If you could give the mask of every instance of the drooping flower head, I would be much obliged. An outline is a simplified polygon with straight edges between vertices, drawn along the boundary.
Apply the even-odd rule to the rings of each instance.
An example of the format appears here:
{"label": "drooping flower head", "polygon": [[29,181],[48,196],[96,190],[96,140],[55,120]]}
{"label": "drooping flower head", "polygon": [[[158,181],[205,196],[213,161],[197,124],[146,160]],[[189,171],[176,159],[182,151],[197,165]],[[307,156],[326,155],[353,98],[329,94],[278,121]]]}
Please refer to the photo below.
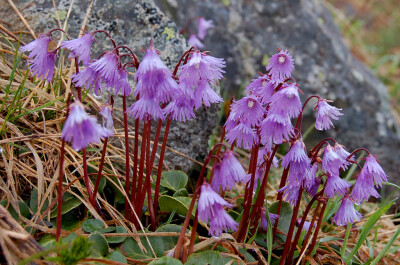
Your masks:
{"label": "drooping flower head", "polygon": [[176,93],[178,87],[176,81],[172,77],[172,73],[167,67],[161,60],[158,54],[156,49],[154,48],[153,41],[151,41],[149,47],[138,68],[135,76],[137,83],[135,92],[135,96],[141,95],[139,97],[147,96],[153,98],[158,102],[164,103],[168,102],[173,94]]}
{"label": "drooping flower head", "polygon": [[267,75],[262,75],[264,76],[260,76],[256,79],[253,79],[251,83],[247,86],[246,91],[246,92],[255,96],[259,98],[259,101],[263,104],[267,104],[269,103],[275,88],[275,84],[271,80],[269,76]]}
{"label": "drooping flower head", "polygon": [[387,176],[386,174],[373,155],[370,154],[366,159],[363,169],[365,168],[366,172],[369,176],[370,177],[372,177],[374,182],[377,187],[382,187],[383,182],[387,182]]}
{"label": "drooping flower head", "polygon": [[268,112],[267,116],[261,123],[261,128],[260,132],[261,136],[261,143],[265,145],[273,143],[276,144],[281,144],[284,140],[289,141],[291,136],[293,135],[293,131],[294,129],[290,119],[288,115],[282,117],[281,115]]}
{"label": "drooping flower head", "polygon": [[33,59],[37,57],[37,59],[41,59],[47,56],[49,44],[50,44],[51,40],[50,36],[46,34],[43,34],[37,39],[21,47],[20,50],[22,52],[30,51],[30,54],[27,56],[31,59]]}
{"label": "drooping flower head", "polygon": [[54,72],[54,66],[56,55],[56,51],[52,51],[48,52],[48,48],[51,41],[50,35],[44,34],[37,39],[21,47],[20,50],[21,52],[30,51],[28,58],[29,67],[34,75],[42,79],[46,79],[49,83],[52,80]]}
{"label": "drooping flower head", "polygon": [[222,69],[225,65],[225,61],[220,58],[215,58],[197,50],[192,53],[190,58],[187,63],[181,66],[181,71],[179,77],[179,86],[181,91],[195,101],[195,108],[198,109],[202,104],[222,102],[222,98],[215,93],[212,87],[214,87],[216,82],[222,78],[224,72]]}
{"label": "drooping flower head", "polygon": [[340,168],[343,168],[343,165],[347,164],[348,162],[337,154],[330,144],[327,144],[326,148],[324,150],[324,155],[322,161],[322,170],[326,173],[328,173],[332,175],[339,175]]}
{"label": "drooping flower head", "polygon": [[294,69],[294,61],[288,50],[281,50],[280,52],[274,55],[269,59],[269,63],[267,67],[266,68],[267,71],[270,71],[271,77],[275,82],[281,82],[290,77],[291,73]]}
{"label": "drooping flower head", "polygon": [[238,119],[242,122],[244,121],[245,123],[251,125],[249,126],[254,126],[259,124],[264,117],[266,111],[262,105],[260,104],[255,96],[250,95],[242,98],[242,99],[235,101],[231,104],[231,111],[230,115],[236,119]]}
{"label": "drooping flower head", "polygon": [[[113,92],[114,95],[117,95],[121,90],[121,95],[124,96],[128,96],[130,95],[132,91],[129,81],[128,76],[128,72],[124,69],[120,68],[122,69],[117,70],[119,71],[119,78],[115,84]],[[111,87],[109,86],[108,86],[109,88]],[[112,85],[111,88],[112,90]]]}
{"label": "drooping flower head", "polygon": [[283,117],[287,115],[291,118],[296,118],[300,113],[302,109],[302,104],[299,97],[298,88],[297,84],[286,84],[278,91],[272,95],[270,105],[269,114],[279,115]]}
{"label": "drooping flower head", "polygon": [[332,198],[336,195],[341,196],[342,196],[347,193],[347,188],[351,187],[351,184],[337,176],[338,175],[330,175],[328,172],[327,175],[326,186],[324,192],[325,196]]}
{"label": "drooping flower head", "polygon": [[103,119],[103,127],[105,131],[105,137],[109,137],[113,135],[114,134],[113,130],[114,126],[111,107],[110,105],[106,105],[101,109],[100,114],[102,115]]}
{"label": "drooping flower head", "polygon": [[89,65],[79,72],[72,75],[72,81],[77,87],[86,88],[87,90],[91,90],[97,97],[102,92],[101,77],[98,72],[95,71],[89,64]]}
{"label": "drooping flower head", "polygon": [[[316,185],[316,175],[318,171],[318,163],[314,163],[305,173],[304,178],[304,186],[309,194],[314,192],[312,191],[314,187],[312,186]],[[318,190],[318,186],[319,186],[318,184],[317,188]],[[321,183],[320,181],[319,184]]]}
{"label": "drooping flower head", "polygon": [[206,223],[210,222],[210,229],[209,233],[213,236],[220,236],[223,231],[233,230],[237,230],[238,224],[225,212],[224,207],[232,208],[232,205],[228,203],[220,196],[214,191],[208,183],[204,182],[202,186],[198,203],[198,219]]}
{"label": "drooping flower head", "polygon": [[78,151],[85,148],[92,143],[98,143],[100,140],[100,138],[106,137],[107,134],[104,129],[101,125],[97,123],[97,119],[93,116],[89,115],[85,112],[84,107],[80,102],[76,101],[70,105],[70,112],[65,122],[62,132],[62,138],[68,142],[72,142],[72,147]]}
{"label": "drooping flower head", "polygon": [[235,153],[229,149],[226,149],[222,156],[221,165],[221,170],[225,171],[237,182],[241,182],[245,179],[246,174],[242,166],[235,156]]}
{"label": "drooping flower head", "polygon": [[194,112],[194,104],[193,100],[188,99],[183,95],[179,95],[171,101],[163,110],[163,111],[165,115],[169,115],[170,114],[172,119],[181,122],[185,122],[192,119],[196,118],[196,116]]}
{"label": "drooping flower head", "polygon": [[194,34],[190,34],[188,39],[188,43],[198,49],[203,49],[204,47],[204,45],[198,37]]}
{"label": "drooping flower head", "polygon": [[308,157],[306,153],[305,146],[304,142],[300,139],[294,142],[289,151],[283,158],[282,165],[284,168],[288,168],[290,164],[289,174],[287,182],[290,186],[292,182],[297,182],[301,183],[305,180],[305,176],[311,165],[311,161]]}
{"label": "drooping flower head", "polygon": [[[344,170],[346,170],[351,163],[352,162],[348,162],[347,159],[349,157],[350,153],[346,151],[346,150],[343,145],[341,145],[336,142],[334,148],[333,146],[334,152],[342,159],[343,165],[340,167]],[[355,158],[354,154],[353,156],[348,159],[353,160],[355,159]]]}
{"label": "drooping flower head", "polygon": [[381,197],[374,187],[374,183],[373,178],[370,177],[365,169],[363,168],[358,176],[355,184],[350,195],[352,199],[354,199],[355,202],[359,204],[363,203],[364,201],[368,201],[369,197],[372,196],[376,198],[380,198]]}
{"label": "drooping flower head", "polygon": [[207,20],[203,17],[199,17],[201,18],[198,18],[198,32],[197,34],[200,39],[204,39],[206,37],[208,29],[213,28],[214,26],[213,20]]}
{"label": "drooping flower head", "polygon": [[101,79],[107,86],[112,87],[119,81],[120,77],[119,68],[120,60],[118,56],[115,52],[116,51],[108,51],[99,59],[94,61],[87,66],[91,68],[98,74],[98,75]]}
{"label": "drooping flower head", "polygon": [[362,215],[355,210],[353,202],[350,197],[347,194],[342,200],[342,202],[337,212],[333,218],[332,221],[338,225],[341,226],[345,226],[350,223],[352,224],[361,220],[362,216]]}
{"label": "drooping flower head", "polygon": [[339,120],[339,116],[344,115],[339,111],[342,110],[328,104],[326,100],[320,100],[318,101],[317,108],[316,120],[315,125],[316,129],[321,130],[326,130],[330,128],[331,126],[334,127],[332,122],[331,119],[335,120]]}
{"label": "drooping flower head", "polygon": [[83,62],[83,64],[87,66],[90,62],[90,57],[91,45],[94,40],[94,36],[92,34],[88,33],[76,39],[61,42],[61,47],[69,49],[71,52],[69,56],[69,58],[79,57],[78,58],[78,62]]}
{"label": "drooping flower head", "polygon": [[287,182],[287,185],[277,191],[279,192],[283,192],[283,199],[289,203],[290,205],[294,207],[296,205],[298,198],[300,190],[302,187],[302,183],[299,181],[293,181],[290,183]]}
{"label": "drooping flower head", "polygon": [[236,126],[229,130],[227,128],[227,133],[225,138],[229,144],[233,144],[235,142],[237,147],[242,148],[242,147],[248,150],[252,149],[255,144],[258,144],[258,137],[256,131],[257,130],[253,128],[249,125],[244,122],[239,122]]}

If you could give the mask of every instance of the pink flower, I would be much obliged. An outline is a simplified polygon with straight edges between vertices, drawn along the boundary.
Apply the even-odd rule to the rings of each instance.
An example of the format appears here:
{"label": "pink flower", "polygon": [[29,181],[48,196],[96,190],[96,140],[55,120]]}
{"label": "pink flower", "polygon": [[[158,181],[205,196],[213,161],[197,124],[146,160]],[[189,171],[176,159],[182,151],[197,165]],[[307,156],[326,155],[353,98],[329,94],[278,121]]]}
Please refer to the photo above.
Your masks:
{"label": "pink flower", "polygon": [[247,86],[246,91],[251,94],[254,95],[259,98],[259,101],[263,104],[267,104],[269,103],[273,93],[275,89],[275,85],[268,76],[269,75],[262,75],[264,76],[260,76],[256,79],[253,79],[251,83]]}
{"label": "pink flower", "polygon": [[142,97],[128,108],[126,112],[127,114],[135,119],[143,120],[145,119],[149,119],[153,118],[155,120],[161,119],[162,121],[164,118],[164,114],[160,106],[159,102],[147,95]]}
{"label": "pink flower", "polygon": [[294,69],[294,61],[288,50],[281,50],[280,52],[274,55],[270,58],[269,63],[266,69],[271,75],[271,79],[275,82],[281,82],[290,77],[291,73]]}
{"label": "pink flower", "polygon": [[208,29],[213,28],[214,26],[214,24],[212,20],[207,20],[203,17],[199,17],[201,18],[198,18],[198,34],[197,34],[200,39],[204,39],[206,37]]}
{"label": "pink flower", "polygon": [[240,148],[242,147],[248,150],[252,149],[255,144],[258,144],[258,137],[255,129],[245,123],[241,122],[232,129],[228,131],[225,138],[229,144],[233,144],[236,140],[236,146]]}
{"label": "pink flower", "polygon": [[280,115],[284,117],[287,115],[291,118],[296,118],[300,113],[302,109],[302,104],[299,97],[297,84],[290,84],[288,85],[283,85],[282,88],[271,97],[270,104],[269,114],[276,114]]}
{"label": "pink flower", "polygon": [[297,182],[301,183],[305,180],[305,176],[310,167],[311,161],[306,154],[305,145],[302,140],[296,140],[291,147],[289,151],[283,158],[282,165],[284,168],[288,168],[290,164],[289,175],[287,181],[288,185],[292,185],[292,182]]}
{"label": "pink flower", "polygon": [[338,225],[340,226],[344,226],[350,223],[352,223],[360,221],[362,217],[362,215],[355,210],[354,205],[350,198],[346,195],[342,200],[342,202],[337,212],[333,218],[332,221]]}
{"label": "pink flower", "polygon": [[103,127],[105,131],[105,137],[109,137],[115,134],[113,130],[114,126],[112,115],[111,107],[110,105],[106,105],[101,109],[100,114],[102,115],[103,119]]}
{"label": "pink flower", "polygon": [[194,111],[194,106],[192,100],[188,99],[181,95],[171,101],[163,110],[164,114],[167,115],[171,115],[171,118],[180,122],[185,122],[192,119],[196,118]]}
{"label": "pink flower", "polygon": [[74,57],[78,57],[78,62],[83,62],[83,64],[87,66],[90,62],[90,57],[91,45],[94,40],[94,36],[91,34],[85,34],[79,38],[62,42],[61,47],[69,49],[71,52],[69,56],[69,58]]}
{"label": "pink flower", "polygon": [[368,201],[369,197],[372,196],[376,198],[380,198],[381,197],[374,187],[374,183],[373,179],[368,176],[368,174],[364,168],[363,168],[358,176],[351,193],[350,196],[359,204],[363,203],[364,201]]}
{"label": "pink flower", "polygon": [[373,155],[370,154],[366,159],[363,169],[365,168],[366,170],[366,174],[373,179],[374,182],[377,187],[382,187],[382,183],[387,182],[387,177],[388,177]]}
{"label": "pink flower", "polygon": [[273,114],[268,114],[266,118],[262,121],[260,135],[261,133],[261,143],[266,144],[271,141],[276,144],[281,144],[285,140],[289,141],[294,129],[289,116],[280,116],[282,115],[271,113]]}
{"label": "pink flower", "polygon": [[339,175],[340,168],[344,167],[342,166],[348,163],[347,162],[346,160],[345,160],[337,154],[333,148],[328,144],[324,150],[324,155],[322,161],[322,169],[325,173],[329,173],[332,175]]}
{"label": "pink flower", "polygon": [[70,107],[70,112],[65,122],[64,126],[62,130],[62,138],[68,142],[72,142],[72,147],[78,151],[85,148],[92,143],[97,143],[101,140],[99,139],[108,136],[104,129],[101,125],[97,123],[97,119],[93,116],[88,115],[85,111],[83,104],[77,101],[72,103]]}
{"label": "pink flower", "polygon": [[43,34],[45,35],[42,35],[37,39],[31,42],[20,48],[20,51],[23,52],[27,51],[31,51],[29,55],[28,56],[31,60],[35,57],[39,57],[36,59],[41,59],[47,56],[49,43],[51,42],[51,38],[47,34]]}
{"label": "pink flower", "polygon": [[325,101],[327,100],[320,100],[318,101],[317,110],[316,121],[315,125],[316,129],[321,130],[326,130],[330,128],[331,126],[334,127],[332,122],[331,119],[338,120],[338,116],[344,115],[339,111],[342,110],[332,106],[331,106]]}
{"label": "pink flower", "polygon": [[341,196],[342,196],[347,193],[347,189],[351,187],[351,184],[346,181],[342,179],[337,175],[330,175],[328,172],[327,175],[326,186],[324,192],[325,196],[332,198],[336,195]]}
{"label": "pink flower", "polygon": [[74,86],[85,88],[89,90],[90,89],[97,97],[102,92],[101,81],[101,77],[100,77],[98,72],[96,72],[89,64],[88,66],[79,72],[72,75],[72,82],[76,85]]}
{"label": "pink flower", "polygon": [[230,115],[236,119],[240,119],[240,120],[245,122],[251,126],[253,126],[258,125],[263,118],[266,113],[266,111],[261,104],[260,104],[255,96],[250,95],[239,100],[233,102],[231,106],[231,113]]}
{"label": "pink flower", "polygon": [[88,67],[92,68],[98,75],[102,80],[104,82],[108,85],[114,86],[117,83],[120,78],[119,68],[119,64],[120,60],[116,53],[112,51],[108,51],[99,59],[89,64]]}

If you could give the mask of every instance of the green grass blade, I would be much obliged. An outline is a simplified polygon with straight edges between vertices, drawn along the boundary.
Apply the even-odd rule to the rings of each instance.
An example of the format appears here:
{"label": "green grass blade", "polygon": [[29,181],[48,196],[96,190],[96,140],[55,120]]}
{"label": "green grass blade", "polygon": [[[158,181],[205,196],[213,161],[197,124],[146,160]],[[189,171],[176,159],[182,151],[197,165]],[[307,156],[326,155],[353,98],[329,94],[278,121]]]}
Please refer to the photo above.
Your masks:
{"label": "green grass blade", "polygon": [[382,258],[386,253],[391,246],[397,239],[400,235],[400,227],[398,227],[398,228],[395,234],[394,234],[386,245],[385,247],[373,261],[371,264],[372,265],[376,265]]}
{"label": "green grass blade", "polygon": [[341,251],[341,256],[343,260],[344,257],[346,252],[347,244],[351,229],[352,225],[353,224],[348,224],[346,229],[344,241]]}
{"label": "green grass blade", "polygon": [[360,234],[359,239],[357,243],[348,256],[346,257],[345,262],[347,265],[351,261],[353,257],[357,252],[364,242],[368,235],[370,231],[374,226],[379,219],[393,204],[393,203],[398,199],[396,198],[389,203],[383,207],[379,209],[373,214],[369,217],[367,221],[364,225]]}

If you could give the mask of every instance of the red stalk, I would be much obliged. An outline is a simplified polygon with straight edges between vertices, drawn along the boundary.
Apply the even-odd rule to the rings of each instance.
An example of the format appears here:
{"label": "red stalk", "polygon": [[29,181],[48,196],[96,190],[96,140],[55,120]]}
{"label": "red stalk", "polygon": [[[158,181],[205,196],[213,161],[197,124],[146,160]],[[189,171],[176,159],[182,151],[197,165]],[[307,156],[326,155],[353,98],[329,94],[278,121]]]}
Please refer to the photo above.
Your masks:
{"label": "red stalk", "polygon": [[[319,215],[318,223],[317,224],[314,235],[312,241],[312,242],[307,252],[307,255],[310,255],[315,246],[316,242],[320,229],[323,217],[327,204],[327,202],[322,202],[323,204],[321,211]],[[310,228],[311,230],[311,227]]]}
{"label": "red stalk", "polygon": [[140,218],[140,217],[142,210],[140,207],[141,203],[140,204],[143,192],[144,194],[144,185],[143,181],[144,173],[144,167],[146,152],[146,146],[148,133],[147,130],[148,127],[146,122],[144,122],[143,127],[142,139],[141,148],[140,164],[139,167],[138,182],[136,200],[136,209],[138,217]]}
{"label": "red stalk", "polygon": [[158,165],[156,182],[154,200],[154,210],[156,215],[157,215],[158,209],[158,204],[160,185],[161,175],[163,163],[165,152],[167,139],[168,137],[169,130],[171,123],[171,119],[169,115],[167,122],[165,130],[164,135],[163,141],[161,149],[159,161]]}
{"label": "red stalk", "polygon": [[[131,191],[131,195],[130,200],[132,205],[134,206],[135,210],[137,210],[134,201],[137,192],[136,188],[137,184],[137,169],[138,159],[139,139],[139,128],[140,124],[139,123],[139,119],[136,119],[135,122],[135,130],[134,149],[134,161],[133,174]],[[134,220],[134,216],[132,213],[131,217],[131,221]]]}
{"label": "red stalk", "polygon": [[128,202],[129,194],[129,185],[130,171],[129,166],[130,164],[129,147],[128,124],[127,116],[126,109],[127,111],[126,99],[126,95],[123,95],[123,110],[124,124],[125,144],[125,158],[126,156],[125,163],[125,191],[126,195],[125,200],[125,218],[129,218],[130,214],[129,206]]}
{"label": "red stalk", "polygon": [[[150,180],[152,169],[150,157],[150,142],[151,134],[150,136],[151,128],[151,121],[150,119],[146,122],[148,122],[148,134],[146,148],[146,172],[145,187],[147,191],[148,203],[148,207],[150,215],[151,223],[151,227],[154,232],[156,229],[156,223],[153,205],[152,199],[151,188],[151,180]],[[144,201],[145,196],[147,192],[143,192],[143,196],[142,200]],[[143,203],[141,203],[141,208],[143,207]]]}
{"label": "red stalk", "polygon": [[298,197],[293,213],[286,240],[283,253],[281,257],[281,259],[279,265],[283,265],[287,257],[288,252],[289,252],[292,240],[292,238],[296,222],[299,208],[303,191],[303,190],[302,186],[299,190],[299,194]]}
{"label": "red stalk", "polygon": [[313,216],[312,220],[310,224],[310,228],[307,233],[303,241],[303,243],[302,248],[300,252],[299,257],[303,254],[306,248],[308,240],[311,234],[312,229],[310,229],[314,227],[314,225],[315,221],[318,214],[319,208],[320,210],[321,202],[318,202],[316,209]]}
{"label": "red stalk", "polygon": [[[107,136],[104,140],[100,163],[99,165],[99,169],[93,193],[92,200],[92,205],[96,205],[96,207],[98,206],[96,203],[96,197],[98,190],[99,185],[102,173],[102,171],[104,164],[106,150],[107,148],[108,138]],[[100,211],[100,209],[96,209],[98,210],[99,213]]]}
{"label": "red stalk", "polygon": [[194,248],[194,244],[197,230],[198,222],[198,210],[196,210],[195,217],[193,223],[191,235],[190,240],[188,252],[188,256],[193,253]]}

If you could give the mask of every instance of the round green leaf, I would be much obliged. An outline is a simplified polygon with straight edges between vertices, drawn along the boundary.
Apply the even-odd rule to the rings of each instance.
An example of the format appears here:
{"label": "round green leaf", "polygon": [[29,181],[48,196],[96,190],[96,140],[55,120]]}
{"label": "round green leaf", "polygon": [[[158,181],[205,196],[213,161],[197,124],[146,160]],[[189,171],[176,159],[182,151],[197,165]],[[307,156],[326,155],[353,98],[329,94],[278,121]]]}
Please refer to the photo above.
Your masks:
{"label": "round green leaf", "polygon": [[[67,213],[81,205],[82,203],[79,199],[69,193],[65,193],[63,196],[64,202],[63,200],[62,209],[62,214],[63,214]],[[52,211],[50,216],[51,218],[55,218],[57,215],[57,205]]]}
{"label": "round green leaf", "polygon": [[92,251],[92,256],[97,257],[101,257],[105,256],[108,252],[109,248],[107,241],[104,236],[97,232],[95,232],[89,237],[89,241],[92,242],[93,242]]}
{"label": "round green leaf", "polygon": [[182,265],[182,262],[178,260],[171,257],[170,257],[165,256],[157,260],[152,261],[149,265]]}
{"label": "round green leaf", "polygon": [[112,251],[111,253],[110,251],[110,255],[109,253],[106,258],[110,260],[116,261],[118,262],[127,264],[127,260],[126,258],[121,252],[117,251]]}
{"label": "round green leaf", "polygon": [[[166,195],[162,195],[164,196],[160,196],[159,201],[160,210],[164,212],[172,212],[173,210],[177,210],[176,211],[179,215],[186,216],[187,213],[191,202],[191,198],[185,197],[173,197]],[[193,218],[195,214],[195,210],[193,210],[192,212],[192,216]],[[194,209],[197,209],[196,208],[196,203],[194,207]]]}
{"label": "round green leaf", "polygon": [[188,179],[187,175],[182,171],[176,170],[169,170],[171,171],[166,171],[162,173],[162,178],[160,184],[162,186],[174,191],[177,191],[183,188],[185,188],[187,183]]}
{"label": "round green leaf", "polygon": [[[121,243],[126,240],[126,237],[108,237],[107,239],[108,243],[115,244]],[[117,228],[116,226],[115,232],[118,233],[127,233],[127,231],[124,227],[120,226],[118,226]]]}
{"label": "round green leaf", "polygon": [[84,221],[81,226],[82,226],[82,230],[89,233],[95,233],[93,232],[104,230],[105,226],[103,222],[101,220],[95,219],[88,219]]}
{"label": "round green leaf", "polygon": [[177,190],[173,195],[173,197],[188,197],[188,190],[187,192],[186,188],[184,188]]}

